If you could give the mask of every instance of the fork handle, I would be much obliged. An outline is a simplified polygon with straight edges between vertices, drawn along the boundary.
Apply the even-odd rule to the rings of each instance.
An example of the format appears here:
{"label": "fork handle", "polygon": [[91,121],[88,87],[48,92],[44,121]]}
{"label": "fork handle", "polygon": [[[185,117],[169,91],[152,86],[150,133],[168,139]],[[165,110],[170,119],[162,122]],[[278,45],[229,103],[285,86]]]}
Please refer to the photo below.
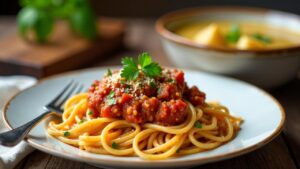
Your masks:
{"label": "fork handle", "polygon": [[20,142],[24,139],[32,128],[34,126],[41,120],[46,116],[50,114],[52,112],[50,111],[46,111],[34,119],[21,126],[6,132],[0,134],[0,144],[5,146],[9,146],[9,147],[17,145]]}

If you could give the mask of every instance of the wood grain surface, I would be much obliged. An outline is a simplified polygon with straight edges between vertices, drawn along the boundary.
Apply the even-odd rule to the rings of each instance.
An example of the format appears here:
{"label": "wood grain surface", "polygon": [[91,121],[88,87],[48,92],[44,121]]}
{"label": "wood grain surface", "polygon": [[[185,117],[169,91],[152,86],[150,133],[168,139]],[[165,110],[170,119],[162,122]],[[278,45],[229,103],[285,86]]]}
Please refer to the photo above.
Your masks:
{"label": "wood grain surface", "polygon": [[[294,169],[299,168],[300,160],[300,77],[298,76],[297,78],[285,85],[277,89],[269,92],[273,95],[282,103],[286,111],[287,117],[287,121],[283,133],[274,140],[265,146],[253,152],[235,158],[200,166],[193,168],[206,169],[287,169]],[[154,59],[164,65],[169,66],[173,65],[163,52],[159,40],[159,36],[155,33],[153,20],[139,19],[132,20],[127,20],[127,33],[125,37],[125,48],[115,52],[114,54],[110,55],[109,59],[101,59],[96,63],[86,66],[88,67],[103,66],[118,65],[120,62],[120,58],[125,55],[135,56],[142,51],[148,51],[153,55]],[[15,169],[97,169],[94,167],[86,164],[55,157],[39,151],[35,151],[26,157]]]}
{"label": "wood grain surface", "polygon": [[[81,67],[86,64],[103,57],[120,46],[122,44],[125,26],[123,22],[120,20],[105,18],[101,18],[98,23],[100,38],[92,42],[77,36],[72,33],[67,23],[63,22],[57,22],[51,35],[48,42],[43,44],[39,44],[32,42],[26,41],[20,37],[15,29],[12,33],[8,30],[6,34],[2,33],[0,37],[0,68],[1,66],[0,74],[21,74],[34,76],[40,78],[46,76]],[[4,25],[7,23],[1,23]]]}

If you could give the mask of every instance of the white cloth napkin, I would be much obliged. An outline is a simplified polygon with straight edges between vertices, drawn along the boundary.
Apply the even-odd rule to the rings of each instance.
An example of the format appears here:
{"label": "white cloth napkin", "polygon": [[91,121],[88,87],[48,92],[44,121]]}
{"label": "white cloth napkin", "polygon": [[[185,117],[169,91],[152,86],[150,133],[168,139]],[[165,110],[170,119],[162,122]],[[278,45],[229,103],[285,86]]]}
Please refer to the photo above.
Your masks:
{"label": "white cloth napkin", "polygon": [[[36,79],[28,76],[13,76],[1,77],[0,75],[0,116],[1,114],[0,121],[0,133],[1,133],[8,130],[4,124],[2,117],[2,111],[3,107],[8,99],[18,92],[22,90],[31,86],[36,83]],[[33,148],[29,146],[26,142],[23,141],[14,147],[5,147],[0,145],[0,169],[11,169],[15,167],[26,155],[33,151]]]}

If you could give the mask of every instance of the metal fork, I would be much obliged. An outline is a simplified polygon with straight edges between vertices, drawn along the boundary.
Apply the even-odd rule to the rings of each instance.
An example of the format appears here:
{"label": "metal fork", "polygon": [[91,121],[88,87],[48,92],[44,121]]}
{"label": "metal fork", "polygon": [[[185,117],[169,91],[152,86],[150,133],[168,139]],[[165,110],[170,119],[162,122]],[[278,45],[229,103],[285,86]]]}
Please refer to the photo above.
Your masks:
{"label": "metal fork", "polygon": [[40,115],[34,119],[21,126],[6,132],[0,134],[0,144],[6,146],[14,146],[16,145],[24,139],[32,128],[39,122],[47,116],[53,112],[58,113],[56,114],[61,114],[63,113],[63,109],[62,107],[66,100],[71,96],[75,94],[77,94],[83,91],[84,86],[71,80],[62,90],[51,102],[44,106],[45,112]]}

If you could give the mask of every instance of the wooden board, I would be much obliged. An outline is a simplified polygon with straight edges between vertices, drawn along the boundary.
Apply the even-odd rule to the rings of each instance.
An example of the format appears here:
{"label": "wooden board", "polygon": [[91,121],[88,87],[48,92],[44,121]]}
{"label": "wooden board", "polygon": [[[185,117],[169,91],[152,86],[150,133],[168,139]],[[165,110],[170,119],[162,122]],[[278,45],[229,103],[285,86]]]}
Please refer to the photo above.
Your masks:
{"label": "wooden board", "polygon": [[45,44],[39,44],[27,42],[20,38],[16,31],[4,36],[1,36],[0,43],[0,74],[3,75],[17,74],[30,75],[39,78],[69,70],[82,67],[87,64],[106,56],[110,52],[121,46],[123,41],[125,26],[121,20],[117,20],[106,18],[101,18],[99,21],[99,28],[101,36],[99,40],[91,42],[77,36],[71,33],[66,23],[60,22],[57,24],[49,42]]}

